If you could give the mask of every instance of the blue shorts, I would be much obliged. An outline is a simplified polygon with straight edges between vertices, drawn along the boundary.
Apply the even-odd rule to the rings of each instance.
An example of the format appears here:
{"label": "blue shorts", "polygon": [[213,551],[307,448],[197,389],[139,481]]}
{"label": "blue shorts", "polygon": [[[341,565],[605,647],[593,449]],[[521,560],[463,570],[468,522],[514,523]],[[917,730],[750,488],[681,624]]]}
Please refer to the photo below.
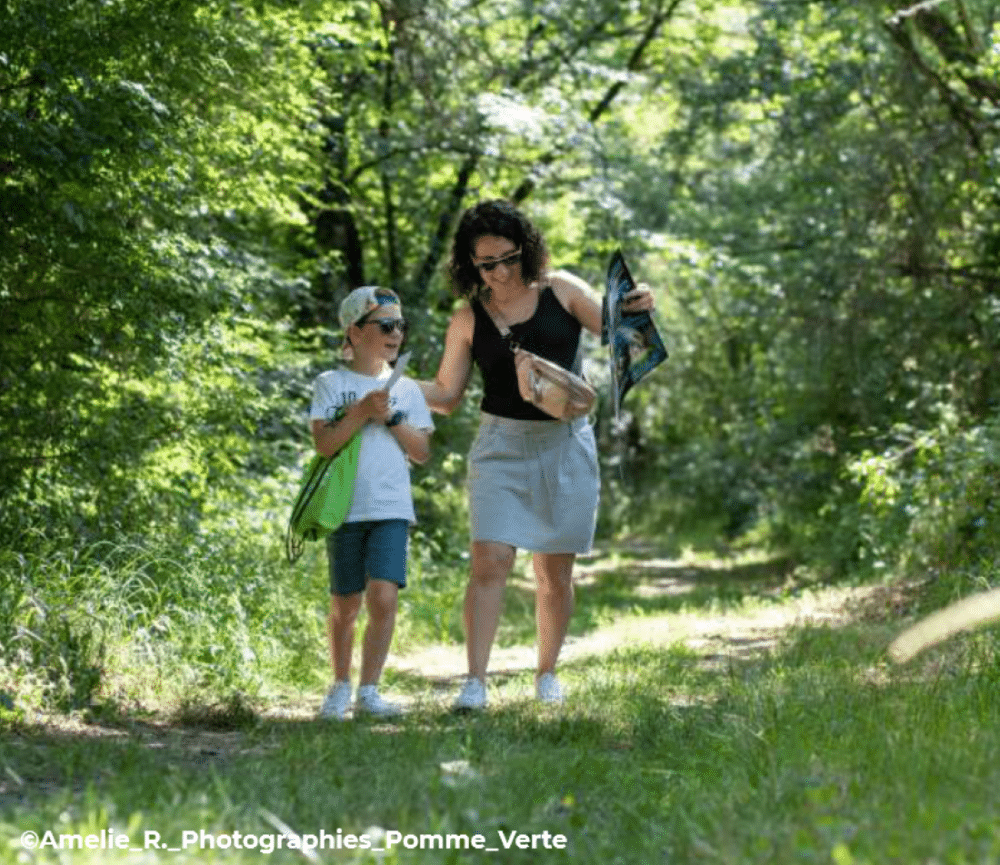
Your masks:
{"label": "blue shorts", "polygon": [[406,586],[408,533],[409,522],[403,518],[386,520],[350,522],[345,523],[327,537],[327,545],[331,594],[348,595],[363,592],[370,578],[394,583],[402,589]]}

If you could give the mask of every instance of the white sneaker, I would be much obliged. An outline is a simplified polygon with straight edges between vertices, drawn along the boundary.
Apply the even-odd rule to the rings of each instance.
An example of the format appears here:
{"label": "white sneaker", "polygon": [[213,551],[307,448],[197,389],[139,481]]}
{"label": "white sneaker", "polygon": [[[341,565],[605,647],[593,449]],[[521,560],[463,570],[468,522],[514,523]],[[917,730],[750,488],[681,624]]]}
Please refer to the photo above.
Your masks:
{"label": "white sneaker", "polygon": [[351,702],[351,683],[345,679],[334,683],[331,687],[318,713],[318,717],[322,719],[330,719],[343,720]]}
{"label": "white sneaker", "polygon": [[358,686],[355,706],[355,714],[366,714],[379,717],[395,717],[404,713],[399,705],[385,701],[379,694],[376,684]]}
{"label": "white sneaker", "polygon": [[556,704],[561,704],[564,699],[562,688],[555,674],[551,672],[547,672],[539,676],[536,682],[536,696],[537,700],[543,703]]}
{"label": "white sneaker", "polygon": [[485,683],[481,680],[473,676],[468,676],[461,691],[453,703],[453,711],[471,711],[485,709],[487,702],[487,695]]}

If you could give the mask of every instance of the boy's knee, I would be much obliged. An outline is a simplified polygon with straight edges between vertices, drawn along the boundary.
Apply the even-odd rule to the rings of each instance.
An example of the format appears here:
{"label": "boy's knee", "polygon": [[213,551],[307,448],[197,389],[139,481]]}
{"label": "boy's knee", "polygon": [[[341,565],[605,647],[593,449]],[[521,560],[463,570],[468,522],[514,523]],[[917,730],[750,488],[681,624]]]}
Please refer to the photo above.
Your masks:
{"label": "boy's knee", "polygon": [[350,595],[334,595],[332,599],[331,610],[332,617],[336,623],[343,625],[352,625],[356,620],[360,611],[362,595],[359,593]]}
{"label": "boy's knee", "polygon": [[397,608],[398,594],[398,586],[394,583],[382,580],[370,580],[366,594],[366,605],[371,616],[382,618],[394,614]]}

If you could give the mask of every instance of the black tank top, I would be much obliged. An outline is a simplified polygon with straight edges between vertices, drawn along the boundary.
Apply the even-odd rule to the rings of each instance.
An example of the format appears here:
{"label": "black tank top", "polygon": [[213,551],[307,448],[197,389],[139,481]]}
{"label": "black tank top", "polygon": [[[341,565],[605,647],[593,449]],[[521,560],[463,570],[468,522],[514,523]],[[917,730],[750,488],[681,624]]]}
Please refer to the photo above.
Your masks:
{"label": "black tank top", "polygon": [[[472,344],[472,356],[482,375],[484,394],[480,406],[483,411],[502,417],[523,420],[552,420],[552,417],[521,398],[518,387],[513,355],[490,316],[475,298],[471,303],[475,320]],[[550,286],[545,286],[540,292],[536,311],[529,320],[510,326],[512,339],[523,348],[572,371],[578,372],[577,354],[581,329],[581,323],[563,307]]]}

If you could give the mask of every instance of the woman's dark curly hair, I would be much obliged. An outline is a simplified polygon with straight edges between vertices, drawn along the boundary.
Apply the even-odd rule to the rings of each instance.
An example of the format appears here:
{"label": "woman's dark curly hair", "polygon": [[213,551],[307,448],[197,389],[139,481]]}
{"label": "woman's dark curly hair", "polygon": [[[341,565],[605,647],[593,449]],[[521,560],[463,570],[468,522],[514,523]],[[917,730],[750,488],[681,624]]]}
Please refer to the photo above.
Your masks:
{"label": "woman's dark curly hair", "polygon": [[465,298],[471,298],[484,283],[478,270],[473,264],[474,243],[480,238],[487,235],[503,237],[512,241],[521,249],[521,273],[525,282],[530,283],[539,279],[548,259],[548,251],[540,232],[526,216],[507,200],[495,199],[481,202],[467,209],[460,218],[453,244],[451,261],[449,267],[453,288],[458,295]]}

